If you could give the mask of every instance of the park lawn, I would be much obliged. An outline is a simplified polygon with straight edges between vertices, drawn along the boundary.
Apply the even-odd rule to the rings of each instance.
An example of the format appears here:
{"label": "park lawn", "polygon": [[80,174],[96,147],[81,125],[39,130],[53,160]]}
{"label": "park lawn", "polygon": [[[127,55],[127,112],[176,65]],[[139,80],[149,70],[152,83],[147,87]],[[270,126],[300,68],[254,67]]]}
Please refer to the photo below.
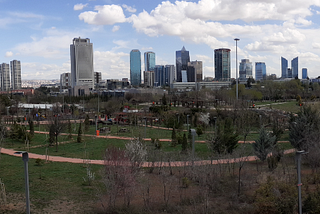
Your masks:
{"label": "park lawn", "polygon": [[[91,165],[91,170],[96,174],[96,179],[90,187],[84,180],[83,177],[86,177],[86,170],[85,165],[68,163],[52,162],[45,163],[40,166],[36,165],[36,159],[29,159],[28,163],[29,167],[30,198],[31,204],[31,210],[40,210],[50,206],[52,206],[52,200],[57,200],[62,202],[65,201],[76,203],[75,209],[83,214],[87,210],[93,210],[87,204],[97,200],[96,190],[101,184],[98,182],[101,178],[100,170],[104,167],[97,165]],[[24,194],[25,192],[24,169],[23,162],[21,157],[14,157],[2,154],[0,164],[0,176],[1,180],[5,185],[8,203],[13,205],[20,204],[25,204]],[[15,212],[13,207],[12,213],[22,213],[20,212]],[[52,207],[52,212],[55,208],[57,207]],[[22,208],[24,211],[24,206]]]}
{"label": "park lawn", "polygon": [[277,109],[282,110],[286,112],[298,113],[301,109],[301,106],[298,105],[297,102],[293,101],[294,102],[288,102],[280,104],[274,104],[276,105],[267,106],[273,109]]}
{"label": "park lawn", "polygon": [[70,143],[62,144],[58,146],[58,153],[56,150],[55,144],[51,147],[30,148],[29,152],[39,154],[46,154],[46,148],[48,148],[48,155],[67,157],[75,158],[88,159],[100,160],[104,158],[104,153],[105,149],[109,146],[113,146],[121,148],[125,148],[125,143],[129,141],[125,140],[113,139],[98,138],[92,137],[83,137],[83,142],[77,144],[75,136],[74,141]]}

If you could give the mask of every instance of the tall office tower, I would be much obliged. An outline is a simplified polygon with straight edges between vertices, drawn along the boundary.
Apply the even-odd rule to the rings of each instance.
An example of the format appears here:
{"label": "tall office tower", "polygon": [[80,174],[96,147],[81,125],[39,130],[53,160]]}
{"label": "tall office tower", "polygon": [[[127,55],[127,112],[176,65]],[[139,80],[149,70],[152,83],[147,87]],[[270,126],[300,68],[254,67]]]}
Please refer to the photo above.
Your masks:
{"label": "tall office tower", "polygon": [[154,85],[155,87],[164,86],[165,84],[165,66],[163,65],[156,65],[154,69]]}
{"label": "tall office tower", "polygon": [[70,87],[71,78],[71,74],[69,73],[62,73],[60,76],[60,89],[66,88]]}
{"label": "tall office tower", "polygon": [[293,78],[293,72],[291,68],[287,68],[287,78]]}
{"label": "tall office tower", "polygon": [[214,58],[215,64],[215,79],[219,81],[230,81],[231,76],[230,61],[230,49],[220,48],[221,49],[216,49],[214,50],[214,54],[215,60]]}
{"label": "tall office tower", "polygon": [[308,77],[308,75],[307,68],[302,68],[302,79],[307,79]]}
{"label": "tall office tower", "polygon": [[255,71],[256,77],[256,81],[260,81],[261,80],[266,79],[266,66],[264,62],[256,62],[255,65]]}
{"label": "tall office tower", "polygon": [[155,74],[154,71],[144,71],[144,85],[149,87],[153,87],[154,85]]}
{"label": "tall office tower", "polygon": [[145,52],[144,55],[144,61],[145,67],[145,71],[154,71],[155,65],[155,53],[153,52]]}
{"label": "tall office tower", "polygon": [[73,40],[73,44],[70,45],[71,68],[71,87],[73,88],[76,86],[87,86],[92,89],[94,86],[94,80],[93,57],[93,45],[88,38],[84,39],[80,38],[74,38]]}
{"label": "tall office tower", "polygon": [[10,61],[11,75],[11,87],[13,90],[17,89],[21,89],[21,65],[20,61],[16,60],[12,60],[14,61]]}
{"label": "tall office tower", "polygon": [[3,63],[2,63],[0,68],[1,74],[1,90],[4,91],[9,91],[10,87],[10,73],[9,64]]}
{"label": "tall office tower", "polygon": [[165,84],[168,85],[172,84],[175,80],[175,66],[173,65],[165,65]]}
{"label": "tall office tower", "polygon": [[134,86],[139,86],[141,83],[141,54],[139,50],[135,49],[133,49],[130,53],[130,77],[131,85]]}
{"label": "tall office tower", "polygon": [[189,51],[186,50],[184,46],[183,47],[180,51],[176,51],[176,82],[182,82],[187,81],[187,72],[188,62],[190,62],[190,60]]}
{"label": "tall office tower", "polygon": [[[202,61],[199,61],[195,60],[197,61],[192,61],[188,63],[188,71],[190,68],[194,68],[191,70],[194,70],[194,75],[189,77],[188,75],[188,82],[201,82],[202,80],[203,70]],[[190,75],[192,75],[191,72]],[[189,81],[190,80],[192,81]]]}
{"label": "tall office tower", "polygon": [[291,63],[292,77],[293,78],[298,78],[298,57],[297,57],[295,58],[291,61]]}
{"label": "tall office tower", "polygon": [[240,74],[239,76],[241,81],[245,81],[249,78],[250,78],[254,77],[252,75],[252,61],[251,63],[249,59],[242,59],[239,66],[239,74]]}
{"label": "tall office tower", "polygon": [[102,80],[102,76],[101,72],[94,72],[94,84],[97,84],[101,82]]}
{"label": "tall office tower", "polygon": [[281,78],[287,78],[287,73],[288,63],[287,59],[286,59],[283,57],[281,57]]}

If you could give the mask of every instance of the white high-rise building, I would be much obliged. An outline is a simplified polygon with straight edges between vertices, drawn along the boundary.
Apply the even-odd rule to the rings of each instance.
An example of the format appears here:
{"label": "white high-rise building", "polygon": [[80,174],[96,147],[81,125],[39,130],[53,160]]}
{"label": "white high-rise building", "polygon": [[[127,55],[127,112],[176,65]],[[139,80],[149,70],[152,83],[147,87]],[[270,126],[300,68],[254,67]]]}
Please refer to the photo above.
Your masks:
{"label": "white high-rise building", "polygon": [[14,61],[10,61],[11,77],[11,86],[12,90],[21,89],[21,65],[20,61],[16,60],[12,60]]}
{"label": "white high-rise building", "polygon": [[9,64],[3,63],[2,63],[0,68],[1,74],[1,90],[4,91],[9,91],[10,89],[10,73]]}
{"label": "white high-rise building", "polygon": [[81,87],[84,86],[90,87],[88,88],[93,90],[94,86],[94,80],[93,57],[93,45],[88,38],[84,39],[80,38],[74,38],[73,40],[73,44],[70,45],[71,68],[71,87],[73,88],[77,86]]}

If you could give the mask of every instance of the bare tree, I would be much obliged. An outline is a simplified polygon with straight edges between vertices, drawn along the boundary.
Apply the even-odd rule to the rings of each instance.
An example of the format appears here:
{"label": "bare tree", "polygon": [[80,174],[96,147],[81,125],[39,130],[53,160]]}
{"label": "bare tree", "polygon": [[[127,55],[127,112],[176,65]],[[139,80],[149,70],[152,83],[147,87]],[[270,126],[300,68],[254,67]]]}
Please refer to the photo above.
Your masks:
{"label": "bare tree", "polygon": [[50,131],[53,135],[55,139],[56,148],[56,152],[58,152],[58,137],[64,129],[66,125],[67,124],[63,122],[65,121],[62,121],[59,117],[55,117],[49,121],[48,127]]}

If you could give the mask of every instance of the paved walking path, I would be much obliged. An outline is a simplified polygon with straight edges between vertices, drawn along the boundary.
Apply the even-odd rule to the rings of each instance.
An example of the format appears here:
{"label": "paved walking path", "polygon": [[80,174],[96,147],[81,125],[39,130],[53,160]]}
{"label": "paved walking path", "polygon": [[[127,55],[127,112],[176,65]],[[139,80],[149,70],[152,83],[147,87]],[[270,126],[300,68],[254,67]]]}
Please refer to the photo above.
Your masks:
{"label": "paved walking path", "polygon": [[[176,167],[189,166],[193,164],[197,166],[204,165],[208,165],[212,164],[214,165],[218,164],[235,163],[246,161],[254,161],[259,159],[255,156],[247,156],[249,157],[233,158],[228,159],[210,160],[198,160],[193,162],[191,161],[184,161],[162,162],[144,162],[141,167]],[[27,153],[29,154],[29,158],[34,159],[39,159],[51,161],[56,162],[82,163],[87,163],[99,165],[110,164],[114,164],[114,162],[109,162],[111,163],[106,162],[103,160],[93,160],[74,158],[70,158],[58,156],[49,156],[36,154],[32,153]],[[1,153],[13,156],[21,157],[21,154],[15,154],[16,150],[2,148],[0,149]],[[284,154],[287,154],[295,152],[295,149],[291,149],[284,151]]]}

